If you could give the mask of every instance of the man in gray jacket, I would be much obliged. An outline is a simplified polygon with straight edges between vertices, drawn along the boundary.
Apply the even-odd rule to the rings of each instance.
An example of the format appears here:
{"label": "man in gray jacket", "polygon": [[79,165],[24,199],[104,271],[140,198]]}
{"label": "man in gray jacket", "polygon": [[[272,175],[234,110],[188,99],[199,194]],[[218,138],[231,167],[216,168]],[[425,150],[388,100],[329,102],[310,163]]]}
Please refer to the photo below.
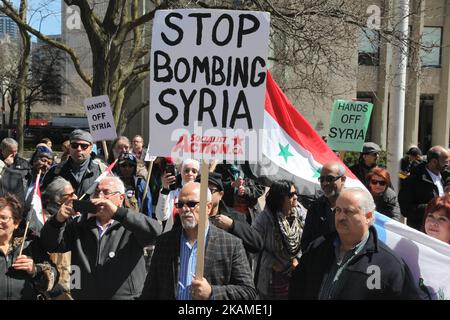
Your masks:
{"label": "man in gray jacket", "polygon": [[144,247],[155,241],[156,236],[161,233],[161,228],[158,223],[147,216],[122,207],[125,195],[125,189],[121,180],[116,177],[105,177],[99,184],[91,201],[96,207],[96,213],[86,213],[74,219],[69,219],[77,214],[70,204],[63,203],[57,214],[48,219],[41,232],[41,238],[44,248],[50,252],[63,252],[72,251],[72,268],[73,276],[71,294],[74,299],[133,299],[140,296],[146,276],[145,262],[143,252]]}

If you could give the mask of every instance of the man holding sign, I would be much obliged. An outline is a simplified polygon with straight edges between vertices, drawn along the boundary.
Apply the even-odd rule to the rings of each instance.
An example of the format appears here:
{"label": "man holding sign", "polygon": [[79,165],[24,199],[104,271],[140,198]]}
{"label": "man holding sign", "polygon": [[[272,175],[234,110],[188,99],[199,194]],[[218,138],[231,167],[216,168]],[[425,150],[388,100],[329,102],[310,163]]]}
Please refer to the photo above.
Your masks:
{"label": "man holding sign", "polygon": [[[160,236],[157,240],[149,271],[141,298],[148,299],[206,300],[211,299],[218,300],[227,299],[252,300],[256,298],[256,292],[246,254],[241,240],[213,225],[206,224],[205,240],[206,244],[205,253],[205,265],[204,276],[200,279],[194,278],[196,263],[200,194],[200,184],[196,182],[189,182],[182,188],[177,206],[181,219],[182,227],[176,227]],[[207,203],[207,215],[211,211],[212,205],[211,201],[212,195],[208,190]]]}

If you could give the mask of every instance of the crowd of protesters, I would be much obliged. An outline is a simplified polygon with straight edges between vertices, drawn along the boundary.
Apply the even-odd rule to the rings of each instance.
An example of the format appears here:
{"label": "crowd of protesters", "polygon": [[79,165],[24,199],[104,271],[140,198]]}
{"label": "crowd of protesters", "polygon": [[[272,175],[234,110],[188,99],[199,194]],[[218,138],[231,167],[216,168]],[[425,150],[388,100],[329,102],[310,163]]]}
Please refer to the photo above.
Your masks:
{"label": "crowd of protesters", "polygon": [[[19,157],[17,141],[6,137],[0,145],[0,299],[177,299],[181,300],[262,299],[421,299],[426,296],[414,282],[407,264],[379,240],[373,224],[376,211],[398,221],[406,220],[408,225],[450,245],[450,195],[449,150],[439,146],[432,147],[424,157],[417,147],[410,148],[401,163],[401,170],[392,174],[377,165],[381,147],[372,142],[365,143],[357,164],[347,169],[341,162],[331,161],[322,166],[318,179],[320,189],[313,199],[301,194],[302,187],[288,180],[271,181],[255,176],[248,163],[239,164],[223,163],[212,165],[208,176],[207,213],[203,277],[195,277],[200,206],[200,163],[195,160],[178,161],[168,158],[157,158],[153,163],[151,175],[147,178],[149,168],[143,136],[135,135],[132,140],[120,135],[111,145],[107,159],[99,152],[91,133],[78,129],[71,132],[70,139],[59,146],[53,146],[49,139],[43,139],[37,146],[29,160]],[[382,286],[374,290],[366,287],[368,262],[381,267]],[[346,181],[352,172],[366,188],[344,188]],[[400,190],[393,189],[391,178],[398,173],[401,179]],[[36,209],[36,188],[41,190],[42,213]],[[103,177],[109,165],[113,166],[110,174]],[[54,151],[55,147],[64,152],[58,157]]]}

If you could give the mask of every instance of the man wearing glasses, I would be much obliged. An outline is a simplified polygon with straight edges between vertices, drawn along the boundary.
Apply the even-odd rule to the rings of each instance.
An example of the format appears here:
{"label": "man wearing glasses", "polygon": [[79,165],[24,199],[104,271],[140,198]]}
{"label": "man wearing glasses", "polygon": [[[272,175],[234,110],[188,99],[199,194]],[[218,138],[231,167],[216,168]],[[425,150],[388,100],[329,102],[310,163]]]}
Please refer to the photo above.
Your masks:
{"label": "man wearing glasses", "polygon": [[[241,240],[226,232],[206,222],[205,243],[204,277],[200,279],[195,278],[198,230],[200,193],[200,184],[196,182],[187,182],[181,190],[180,196],[176,206],[179,211],[181,226],[176,225],[169,231],[158,237],[151,263],[150,270],[143,291],[142,299],[189,300],[222,300],[227,299],[252,300],[256,298],[256,293],[250,269]],[[208,189],[207,204],[207,215],[211,210],[212,206],[211,199],[211,193]]]}
{"label": "man wearing glasses", "polygon": [[371,142],[367,142],[363,144],[363,149],[360,156],[358,163],[354,165],[349,168],[362,183],[366,186],[368,185],[367,176],[370,170],[376,167],[378,162],[379,156],[381,149],[376,143]]}
{"label": "man wearing glasses", "polygon": [[72,185],[78,197],[82,196],[93,184],[95,180],[105,169],[106,165],[97,159],[92,159],[91,156],[92,147],[94,142],[93,138],[89,132],[77,129],[70,134],[69,159],[49,169],[43,180],[41,188],[44,189],[56,176],[60,176],[71,182]]}
{"label": "man wearing glasses", "polygon": [[125,188],[123,182],[117,177],[108,176],[101,180],[96,189],[91,202],[96,206],[96,212],[84,213],[78,218],[68,219],[78,214],[69,203],[62,204],[57,214],[49,218],[41,231],[41,238],[44,248],[49,252],[72,252],[72,265],[78,267],[79,273],[74,275],[75,280],[79,280],[71,290],[73,299],[114,299],[126,300],[140,297],[147,272],[145,264],[143,248],[152,243],[161,232],[161,228],[157,221],[135,211],[122,207],[125,195]]}
{"label": "man wearing glasses", "polygon": [[334,216],[334,210],[337,199],[344,187],[345,181],[346,179],[344,166],[338,162],[332,161],[327,163],[322,167],[319,180],[323,195],[313,202],[308,210],[301,240],[301,245],[302,251],[305,251],[309,244],[314,240],[319,237],[335,231]]}

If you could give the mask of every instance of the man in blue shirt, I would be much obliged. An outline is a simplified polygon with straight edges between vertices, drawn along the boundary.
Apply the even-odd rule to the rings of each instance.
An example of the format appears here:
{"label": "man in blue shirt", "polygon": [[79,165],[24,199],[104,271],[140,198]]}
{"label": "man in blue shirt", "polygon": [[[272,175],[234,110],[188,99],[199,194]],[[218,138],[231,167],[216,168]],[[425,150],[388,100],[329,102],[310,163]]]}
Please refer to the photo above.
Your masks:
{"label": "man in blue shirt", "polygon": [[[160,236],[157,240],[149,271],[141,299],[177,299],[181,300],[236,299],[248,300],[255,299],[256,293],[250,269],[243,245],[240,239],[212,225],[207,222],[205,234],[205,247],[204,276],[200,279],[195,277],[199,214],[200,192],[200,184],[196,182],[188,182],[181,190],[177,207],[179,211],[181,226],[177,226]],[[208,191],[207,202],[207,212],[208,216],[212,206],[210,190]]]}

